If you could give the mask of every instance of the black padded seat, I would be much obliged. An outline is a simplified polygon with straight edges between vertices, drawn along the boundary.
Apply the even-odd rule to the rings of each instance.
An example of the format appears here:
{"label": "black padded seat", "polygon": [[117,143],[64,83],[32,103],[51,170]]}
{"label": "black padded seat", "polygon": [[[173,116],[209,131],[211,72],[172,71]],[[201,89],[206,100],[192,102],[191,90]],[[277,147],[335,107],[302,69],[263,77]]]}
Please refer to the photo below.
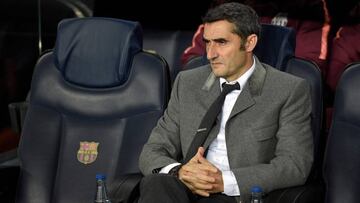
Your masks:
{"label": "black padded seat", "polygon": [[137,160],[143,144],[147,141],[149,134],[166,107],[169,96],[170,82],[167,65],[159,56],[142,51],[142,30],[139,23],[117,19],[103,18],[66,19],[59,24],[56,45],[54,51],[47,53],[39,59],[33,75],[30,94],[29,105],[23,128],[19,150],[21,166],[17,196],[17,202],[23,202],[46,203],[51,202],[66,203],[93,202],[95,190],[95,173],[105,173],[109,185],[119,180],[124,174],[139,173]]}

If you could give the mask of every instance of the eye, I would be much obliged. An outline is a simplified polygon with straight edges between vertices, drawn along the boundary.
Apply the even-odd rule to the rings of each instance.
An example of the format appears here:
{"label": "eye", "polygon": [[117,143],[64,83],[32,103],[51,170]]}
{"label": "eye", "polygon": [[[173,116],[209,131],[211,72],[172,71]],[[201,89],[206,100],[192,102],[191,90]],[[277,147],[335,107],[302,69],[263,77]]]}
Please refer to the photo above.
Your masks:
{"label": "eye", "polygon": [[204,39],[203,40],[203,41],[206,45],[209,44],[210,40]]}
{"label": "eye", "polygon": [[227,40],[223,39],[217,39],[219,40],[215,40],[216,44],[219,46],[224,46],[229,42]]}

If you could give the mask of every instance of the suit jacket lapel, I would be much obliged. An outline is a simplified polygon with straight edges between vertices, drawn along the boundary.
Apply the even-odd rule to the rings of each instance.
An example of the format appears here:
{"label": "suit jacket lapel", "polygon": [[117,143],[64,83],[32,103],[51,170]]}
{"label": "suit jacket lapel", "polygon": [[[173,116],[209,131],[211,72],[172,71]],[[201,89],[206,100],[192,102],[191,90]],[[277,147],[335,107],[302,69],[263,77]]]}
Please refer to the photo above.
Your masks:
{"label": "suit jacket lapel", "polygon": [[210,106],[216,99],[220,94],[221,91],[219,83],[219,78],[218,78],[211,72],[208,77],[203,86],[200,92],[200,98],[205,106],[205,113],[209,108]]}
{"label": "suit jacket lapel", "polygon": [[[205,108],[204,115],[211,105],[217,98],[220,94],[221,92],[219,78],[217,77],[211,72],[208,77],[202,88],[201,94],[200,97],[205,106]],[[206,149],[214,138],[216,137],[219,130],[218,125],[215,125],[215,126],[210,132],[204,144],[204,148]]]}
{"label": "suit jacket lapel", "polygon": [[253,99],[251,94],[250,93],[248,85],[246,85],[239,96],[238,97],[234,106],[231,112],[229,119],[230,119],[234,116],[248,108],[255,104],[255,102]]}
{"label": "suit jacket lapel", "polygon": [[237,99],[236,103],[235,104],[230,115],[229,119],[255,104],[255,101],[253,97],[260,95],[264,82],[266,74],[266,70],[254,55],[255,59],[255,69],[253,73],[248,80],[248,81]]}

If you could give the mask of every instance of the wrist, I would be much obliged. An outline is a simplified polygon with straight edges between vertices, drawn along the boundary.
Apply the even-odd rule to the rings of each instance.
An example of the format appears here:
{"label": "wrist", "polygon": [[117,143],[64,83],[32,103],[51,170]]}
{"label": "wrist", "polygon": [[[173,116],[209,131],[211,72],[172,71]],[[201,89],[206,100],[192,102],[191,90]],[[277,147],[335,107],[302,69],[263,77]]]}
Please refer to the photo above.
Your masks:
{"label": "wrist", "polygon": [[169,169],[171,170],[167,173],[172,176],[177,177],[179,176],[179,170],[181,169],[182,165],[180,165],[182,164],[178,165],[174,167],[171,169]]}

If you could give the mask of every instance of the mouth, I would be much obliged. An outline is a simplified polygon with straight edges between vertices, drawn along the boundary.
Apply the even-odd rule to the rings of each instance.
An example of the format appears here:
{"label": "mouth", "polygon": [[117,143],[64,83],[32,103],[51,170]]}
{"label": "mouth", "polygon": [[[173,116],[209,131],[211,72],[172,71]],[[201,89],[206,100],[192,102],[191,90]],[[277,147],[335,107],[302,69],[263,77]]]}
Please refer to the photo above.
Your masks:
{"label": "mouth", "polygon": [[212,62],[210,63],[212,68],[215,69],[216,69],[220,68],[223,64],[219,62]]}
{"label": "mouth", "polygon": [[211,65],[216,65],[214,66],[218,65],[221,65],[223,63],[217,62],[211,62]]}

